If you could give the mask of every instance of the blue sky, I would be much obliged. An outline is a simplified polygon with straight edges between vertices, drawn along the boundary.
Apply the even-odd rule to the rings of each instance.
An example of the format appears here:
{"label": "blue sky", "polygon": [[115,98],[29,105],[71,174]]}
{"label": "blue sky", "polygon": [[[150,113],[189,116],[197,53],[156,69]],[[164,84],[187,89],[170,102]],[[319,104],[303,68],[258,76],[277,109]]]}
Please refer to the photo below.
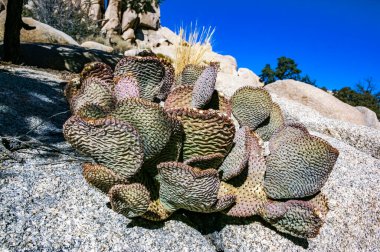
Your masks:
{"label": "blue sky", "polygon": [[216,28],[213,42],[213,50],[219,53],[232,55],[236,58],[239,67],[248,67],[258,75],[267,62],[274,68],[278,57],[283,56],[293,58],[297,63],[303,74],[309,74],[312,79],[317,79],[317,86],[325,86],[331,89],[336,89],[346,86],[353,86],[359,81],[368,77],[372,77],[380,92],[380,0],[320,0],[314,1],[302,0],[261,0],[257,1],[241,0],[230,1],[216,0],[192,0],[188,1],[172,0],[165,0],[161,5],[161,24],[177,32],[181,25],[187,26],[191,23],[197,21],[198,26],[211,26]]}

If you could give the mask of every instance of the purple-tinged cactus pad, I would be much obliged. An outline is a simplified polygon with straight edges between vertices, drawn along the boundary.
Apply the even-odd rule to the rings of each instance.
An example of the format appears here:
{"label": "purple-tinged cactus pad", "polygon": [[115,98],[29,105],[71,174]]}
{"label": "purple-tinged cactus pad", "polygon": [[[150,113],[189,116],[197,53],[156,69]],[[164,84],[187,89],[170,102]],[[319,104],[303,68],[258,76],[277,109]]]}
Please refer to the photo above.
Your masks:
{"label": "purple-tinged cactus pad", "polygon": [[218,65],[214,64],[213,64],[206,68],[205,68],[195,83],[194,86],[192,93],[192,107],[200,109],[205,107],[210,101],[214,92],[216,81],[218,70]]}
{"label": "purple-tinged cactus pad", "polygon": [[220,182],[218,176],[218,172],[214,169],[201,170],[178,162],[168,162],[158,165],[160,188],[160,200],[164,207],[169,210],[184,209],[199,212],[212,212],[222,210],[233,204],[235,197],[230,195],[223,196],[222,198],[218,199],[218,193]]}
{"label": "purple-tinged cactus pad", "polygon": [[110,115],[114,117],[127,122],[134,126],[138,131],[141,138],[144,151],[144,160],[150,159],[158,155],[165,147],[168,143],[173,131],[172,119],[159,105],[140,98],[130,98],[118,103],[117,104],[115,109]]}
{"label": "purple-tinged cactus pad", "polygon": [[167,112],[182,122],[185,135],[183,149],[183,160],[187,160],[199,156],[219,153],[225,156],[230,150],[235,132],[235,128],[231,119],[213,110],[207,110],[207,111],[192,109],[171,109]]}
{"label": "purple-tinged cactus pad", "polygon": [[267,159],[267,169],[264,182],[265,190],[270,198],[277,199],[284,199],[301,198],[313,195],[320,191],[327,179],[338,157],[339,152],[327,142],[320,138],[306,133],[302,128],[284,127],[284,132],[280,131],[273,137],[274,144],[271,145],[271,152]]}
{"label": "purple-tinged cactus pad", "polygon": [[114,79],[115,83],[116,83],[112,92],[113,97],[114,97],[116,102],[119,102],[125,99],[132,98],[138,98],[140,95],[140,89],[137,81],[133,76],[129,75],[125,75],[123,76],[119,76]]}
{"label": "purple-tinged cactus pad", "polygon": [[126,185],[116,185],[112,187],[108,194],[110,199],[111,206],[114,211],[123,215],[130,218],[141,216],[147,212],[150,202],[151,204],[150,194],[146,187],[141,184],[137,183]]}
{"label": "purple-tinged cactus pad", "polygon": [[119,176],[110,169],[109,169],[104,166],[96,164],[94,164],[86,163],[82,165],[83,169],[83,175],[87,182],[91,185],[103,192],[107,194],[111,188],[115,185],[120,184],[125,184],[129,182],[121,176]]}
{"label": "purple-tinged cactus pad", "polygon": [[141,168],[143,159],[143,149],[139,135],[136,129],[128,123],[112,118],[98,119],[94,120],[81,118],[77,116],[73,116],[66,121],[63,131],[66,140],[76,149],[82,153],[94,158],[96,162],[107,167],[120,176],[126,179],[130,178],[136,174]]}
{"label": "purple-tinged cactus pad", "polygon": [[244,126],[248,126],[252,130],[254,130],[262,123],[268,118],[271,112],[273,104],[269,93],[265,89],[261,88],[257,88],[246,86],[239,89],[235,92],[231,98],[232,112],[235,117],[238,121],[241,127]]}
{"label": "purple-tinged cactus pad", "polygon": [[277,103],[273,103],[273,105],[269,118],[268,118],[261,124],[258,127],[255,131],[261,138],[264,141],[269,141],[271,137],[276,131],[278,129],[284,125],[284,117],[282,112],[281,109]]}

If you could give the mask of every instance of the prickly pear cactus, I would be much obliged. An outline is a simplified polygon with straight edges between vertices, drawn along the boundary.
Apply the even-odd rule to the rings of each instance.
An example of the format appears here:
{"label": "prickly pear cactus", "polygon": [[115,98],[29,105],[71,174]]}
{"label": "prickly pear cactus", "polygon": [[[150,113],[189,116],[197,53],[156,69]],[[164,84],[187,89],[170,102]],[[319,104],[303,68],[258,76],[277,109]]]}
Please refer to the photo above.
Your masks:
{"label": "prickly pear cactus", "polygon": [[[144,56],[126,57],[119,62],[114,71],[107,65],[98,62],[87,64],[79,78],[70,82],[64,90],[73,114],[64,125],[64,136],[69,143],[80,152],[93,158],[94,163],[83,164],[83,175],[89,184],[108,195],[113,210],[130,218],[140,217],[154,221],[163,221],[179,209],[197,212],[221,212],[227,216],[243,218],[258,215],[281,232],[304,238],[315,237],[322,226],[328,210],[327,199],[320,191],[328,178],[338,157],[338,151],[325,141],[310,134],[304,126],[297,124],[286,124],[280,107],[272,101],[270,94],[264,88],[242,87],[229,99],[214,89],[219,65],[215,63],[202,67],[188,65],[178,76],[174,76],[174,70],[171,64],[149,53]],[[231,114],[238,120],[239,128],[234,125]],[[264,142],[268,142],[269,152],[264,150]]]}

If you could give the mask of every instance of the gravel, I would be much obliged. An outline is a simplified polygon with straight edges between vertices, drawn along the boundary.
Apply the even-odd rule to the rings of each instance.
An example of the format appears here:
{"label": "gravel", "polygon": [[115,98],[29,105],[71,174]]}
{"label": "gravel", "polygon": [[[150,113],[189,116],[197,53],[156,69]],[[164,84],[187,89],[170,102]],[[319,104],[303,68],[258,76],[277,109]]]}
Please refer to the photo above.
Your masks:
{"label": "gravel", "polygon": [[[169,220],[162,223],[154,223],[138,219],[130,220],[114,212],[107,206],[108,200],[105,195],[87,185],[82,176],[80,164],[75,158],[76,155],[64,140],[60,128],[69,115],[65,114],[49,119],[52,114],[67,110],[67,105],[62,95],[62,80],[53,75],[37,70],[18,68],[7,69],[0,66],[0,131],[3,136],[20,136],[35,127],[41,122],[45,122],[44,126],[32,133],[33,138],[57,148],[62,152],[46,151],[23,147],[12,153],[20,161],[2,160],[0,154],[0,251],[211,251],[379,251],[380,245],[380,160],[373,157],[376,153],[378,133],[367,128],[349,125],[345,126],[340,122],[324,118],[301,105],[284,100],[278,101],[290,120],[302,121],[315,134],[327,140],[340,151],[340,155],[332,173],[322,191],[329,197],[330,212],[319,236],[313,239],[299,239],[279,233],[258,218],[241,221],[225,221],[219,214],[197,214],[180,211]],[[336,135],[330,133],[334,130],[342,130]]]}
{"label": "gravel", "polygon": [[[17,164],[0,172],[0,245],[0,249],[15,251],[172,251],[180,248],[186,251],[213,251],[213,246],[198,231],[179,221],[170,220],[163,224],[145,223],[143,227],[116,213],[107,207],[108,197],[88,186],[81,175],[81,166],[77,163],[59,163],[66,158],[62,156],[49,158],[20,154],[25,160],[25,164]],[[52,163],[47,165],[41,165],[41,163]]]}

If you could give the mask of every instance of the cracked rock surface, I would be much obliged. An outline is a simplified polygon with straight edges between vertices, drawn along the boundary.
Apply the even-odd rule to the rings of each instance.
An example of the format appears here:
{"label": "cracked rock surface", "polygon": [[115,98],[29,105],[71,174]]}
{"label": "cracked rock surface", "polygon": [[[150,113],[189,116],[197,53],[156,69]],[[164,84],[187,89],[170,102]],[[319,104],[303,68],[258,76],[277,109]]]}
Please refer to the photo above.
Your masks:
{"label": "cracked rock surface", "polygon": [[[329,199],[330,211],[318,237],[308,240],[291,237],[277,232],[258,218],[253,218],[246,220],[227,220],[220,214],[202,214],[180,211],[166,222],[155,223],[138,219],[130,220],[109,209],[107,197],[87,185],[81,174],[80,162],[75,159],[76,155],[64,140],[60,129],[69,114],[64,114],[51,118],[50,116],[68,109],[62,93],[62,81],[58,76],[42,71],[23,68],[8,68],[0,66],[0,133],[1,137],[22,135],[42,122],[46,122],[30,134],[33,138],[58,149],[60,152],[25,146],[11,152],[17,156],[17,160],[0,158],[0,251],[306,251],[376,251],[380,246],[380,161],[375,157],[377,145],[371,139],[380,135],[379,131],[356,130],[351,127],[350,139],[363,139],[358,143],[352,140],[330,134],[318,128],[343,124],[341,122],[314,115],[304,107],[283,100],[279,102],[283,110],[295,116],[287,118],[305,123],[312,133],[328,141],[340,151],[340,156],[323,190]],[[313,123],[312,118],[318,118],[319,124]]]}

